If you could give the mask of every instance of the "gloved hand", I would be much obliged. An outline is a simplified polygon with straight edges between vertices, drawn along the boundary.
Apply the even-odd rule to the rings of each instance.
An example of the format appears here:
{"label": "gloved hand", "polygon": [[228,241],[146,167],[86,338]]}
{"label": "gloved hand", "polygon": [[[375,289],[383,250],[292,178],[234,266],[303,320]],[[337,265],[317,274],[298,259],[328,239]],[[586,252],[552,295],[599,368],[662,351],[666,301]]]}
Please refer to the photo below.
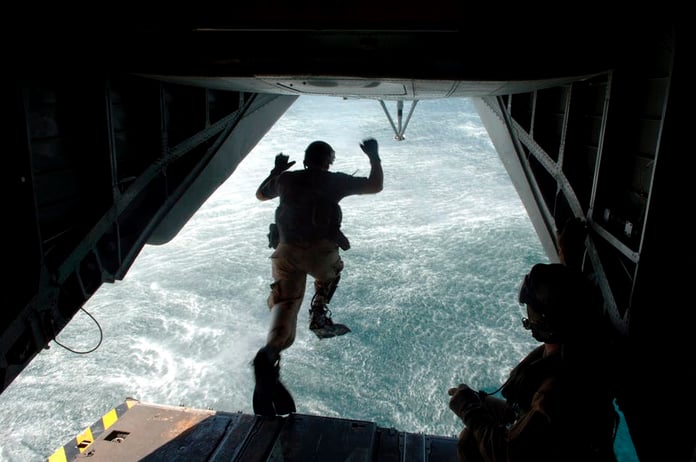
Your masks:
{"label": "gloved hand", "polygon": [[449,403],[449,408],[466,423],[466,416],[471,411],[480,408],[482,404],[482,400],[478,392],[475,391],[465,384],[459,384],[458,388],[450,388],[448,391],[449,396],[451,396]]}
{"label": "gloved hand", "polygon": [[378,142],[373,138],[367,138],[361,142],[360,146],[364,153],[369,157],[371,161],[380,161],[378,150]]}
{"label": "gloved hand", "polygon": [[281,151],[275,158],[275,166],[271,173],[275,174],[279,174],[287,170],[293,166],[297,162],[295,161],[288,162],[290,156],[284,155]]}

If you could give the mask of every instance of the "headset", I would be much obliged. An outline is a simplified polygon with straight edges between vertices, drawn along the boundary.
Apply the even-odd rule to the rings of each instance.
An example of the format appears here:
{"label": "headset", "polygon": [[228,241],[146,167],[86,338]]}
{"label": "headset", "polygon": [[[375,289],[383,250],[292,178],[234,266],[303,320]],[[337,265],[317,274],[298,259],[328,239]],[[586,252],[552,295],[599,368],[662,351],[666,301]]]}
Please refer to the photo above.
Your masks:
{"label": "headset", "polygon": [[538,319],[533,321],[527,317],[522,318],[522,324],[525,329],[531,331],[533,337],[540,342],[549,343],[562,343],[564,338],[561,320],[555,311],[559,310],[540,300],[536,293],[535,288],[532,282],[531,272],[526,274],[520,288],[518,296],[518,302],[522,305],[527,305],[528,314],[530,309],[535,313],[540,315]]}

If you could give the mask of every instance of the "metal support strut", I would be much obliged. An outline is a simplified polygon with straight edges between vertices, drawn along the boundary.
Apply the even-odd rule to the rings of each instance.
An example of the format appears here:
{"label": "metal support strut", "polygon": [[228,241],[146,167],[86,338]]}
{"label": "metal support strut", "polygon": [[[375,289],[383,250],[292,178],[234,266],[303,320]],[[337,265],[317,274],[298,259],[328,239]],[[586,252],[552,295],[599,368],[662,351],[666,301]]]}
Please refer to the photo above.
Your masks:
{"label": "metal support strut", "polygon": [[418,102],[418,100],[413,100],[410,110],[405,122],[402,127],[403,109],[403,100],[397,100],[397,113],[398,129],[395,124],[383,100],[379,100],[382,107],[395,133],[395,139],[400,141],[405,139],[404,134],[411,117]]}

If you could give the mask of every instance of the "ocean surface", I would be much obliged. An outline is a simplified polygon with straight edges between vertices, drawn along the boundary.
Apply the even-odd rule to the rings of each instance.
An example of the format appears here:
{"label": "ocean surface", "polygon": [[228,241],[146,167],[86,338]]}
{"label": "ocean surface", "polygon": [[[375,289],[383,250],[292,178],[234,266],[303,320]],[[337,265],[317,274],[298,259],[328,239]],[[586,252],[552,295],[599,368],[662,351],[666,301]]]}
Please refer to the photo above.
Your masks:
{"label": "ocean surface", "polygon": [[[42,461],[128,397],[147,402],[252,414],[253,374],[249,363],[265,340],[270,315],[266,305],[271,275],[266,233],[278,201],[258,202],[254,190],[273,167],[275,155],[282,151],[301,168],[304,148],[313,140],[325,140],[336,149],[334,170],[367,177],[370,163],[358,146],[364,136],[378,139],[385,176],[384,190],[376,195],[352,196],[343,200],[343,229],[353,247],[341,255],[346,266],[331,305],[334,321],[347,324],[353,331],[345,336],[320,341],[308,329],[308,307],[312,292],[310,277],[295,342],[282,356],[282,379],[295,396],[299,413],[372,421],[402,431],[455,437],[463,425],[448,408],[447,388],[462,383],[491,392],[499,387],[513,366],[537,344],[521,326],[523,308],[515,301],[521,277],[537,262],[548,262],[525,211],[470,100],[459,99],[418,102],[402,142],[398,141],[379,102],[306,96],[298,100],[169,244],[145,247],[123,281],[104,285],[56,338],[60,344],[52,342],[1,395],[0,461]],[[637,460],[623,421],[615,447],[621,462]],[[395,103],[386,105],[395,119]]]}

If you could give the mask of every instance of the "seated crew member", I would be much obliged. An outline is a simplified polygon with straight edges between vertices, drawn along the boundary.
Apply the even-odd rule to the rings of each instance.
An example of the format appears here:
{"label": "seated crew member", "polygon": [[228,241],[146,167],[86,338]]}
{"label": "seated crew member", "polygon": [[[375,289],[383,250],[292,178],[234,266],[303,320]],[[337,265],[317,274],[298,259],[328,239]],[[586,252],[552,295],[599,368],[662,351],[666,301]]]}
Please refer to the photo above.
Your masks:
{"label": "seated crew member", "polygon": [[609,357],[606,324],[601,302],[589,281],[580,273],[561,264],[536,264],[525,277],[519,293],[519,302],[526,305],[528,317],[523,319],[523,326],[542,344],[525,357],[513,370],[501,389],[503,400],[483,392],[476,392],[464,383],[449,389],[449,408],[466,423],[458,441],[458,458],[459,462],[502,461],[508,462],[525,461],[545,462],[550,461],[579,462],[603,461],[616,462],[613,446],[618,419],[613,402],[613,389],[607,363]]}
{"label": "seated crew member", "polygon": [[327,307],[336,289],[344,264],[339,254],[339,247],[345,251],[351,247],[341,231],[342,212],[338,202],[346,196],[379,193],[383,187],[383,173],[376,140],[368,138],[359,145],[370,160],[371,169],[368,177],[357,177],[340,172],[330,172],[329,168],[335,159],[335,152],[329,144],[323,141],[314,141],[305,149],[304,170],[287,171],[296,161],[289,162],[289,157],[280,153],[275,157],[275,167],[255,192],[258,199],[263,201],[280,197],[268,244],[276,250],[271,254],[273,282],[267,304],[271,311],[271,323],[265,346],[259,350],[254,360],[256,383],[254,394],[254,411],[262,415],[280,415],[294,412],[294,403],[288,403],[289,395],[278,379],[280,354],[294,343],[298,315],[305,291],[307,275],[313,276],[315,293],[311,301],[310,316],[310,328],[320,339],[342,335],[351,331],[345,325],[332,323],[331,313]]}

